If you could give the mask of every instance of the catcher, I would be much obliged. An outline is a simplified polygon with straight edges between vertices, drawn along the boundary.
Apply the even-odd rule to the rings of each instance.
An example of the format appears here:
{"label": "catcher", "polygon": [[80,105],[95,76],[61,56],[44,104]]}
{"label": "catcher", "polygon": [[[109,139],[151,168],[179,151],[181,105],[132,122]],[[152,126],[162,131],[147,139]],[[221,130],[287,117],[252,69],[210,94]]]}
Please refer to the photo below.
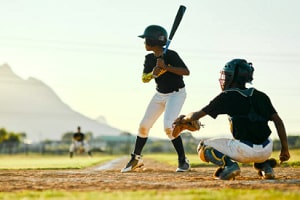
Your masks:
{"label": "catcher", "polygon": [[219,80],[222,92],[217,96],[206,106],[199,111],[191,113],[184,117],[180,116],[174,123],[174,127],[173,137],[181,133],[174,130],[181,130],[176,127],[199,119],[207,115],[215,118],[221,114],[228,114],[230,125],[230,129],[232,133],[233,139],[223,138],[209,139],[200,142],[197,149],[200,160],[207,162],[211,162],[219,167],[214,174],[214,178],[225,180],[233,179],[241,173],[240,168],[237,162],[244,163],[254,163],[254,167],[263,179],[274,179],[275,175],[273,169],[277,164],[276,159],[270,158],[272,151],[273,143],[270,137],[271,131],[268,125],[268,121],[273,121],[281,143],[281,150],[279,158],[281,162],[289,160],[290,157],[284,123],[273,106],[268,96],[264,93],[253,88],[246,88],[246,83],[250,83],[253,79],[253,73],[254,69],[252,64],[243,59],[234,59],[227,63],[221,72],[221,76]]}
{"label": "catcher", "polygon": [[74,153],[75,152],[80,154],[85,152],[86,151],[91,158],[92,154],[91,151],[89,149],[89,145],[85,139],[85,135],[81,132],[81,128],[79,125],[77,128],[77,132],[73,134],[72,142],[70,148],[69,153],[71,158],[73,157]]}

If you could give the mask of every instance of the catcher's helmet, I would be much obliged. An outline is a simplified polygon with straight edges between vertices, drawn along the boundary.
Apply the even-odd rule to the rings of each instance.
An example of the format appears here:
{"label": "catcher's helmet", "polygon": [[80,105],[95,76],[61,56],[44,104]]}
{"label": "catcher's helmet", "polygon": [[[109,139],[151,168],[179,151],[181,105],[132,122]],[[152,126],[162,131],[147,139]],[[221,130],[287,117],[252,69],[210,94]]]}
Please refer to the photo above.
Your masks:
{"label": "catcher's helmet", "polygon": [[252,65],[252,63],[248,63],[246,60],[242,59],[234,59],[227,63],[226,64],[221,72],[221,76],[219,80],[222,90],[228,89],[232,87],[232,83],[237,83],[238,87],[244,87],[245,83],[250,83],[253,79],[253,75],[254,69]]}
{"label": "catcher's helmet", "polygon": [[162,27],[158,25],[151,25],[147,27],[146,28],[143,34],[138,36],[138,37],[145,38],[146,40],[146,44],[152,46],[158,45],[160,46],[164,46],[166,43],[168,35],[167,31]]}

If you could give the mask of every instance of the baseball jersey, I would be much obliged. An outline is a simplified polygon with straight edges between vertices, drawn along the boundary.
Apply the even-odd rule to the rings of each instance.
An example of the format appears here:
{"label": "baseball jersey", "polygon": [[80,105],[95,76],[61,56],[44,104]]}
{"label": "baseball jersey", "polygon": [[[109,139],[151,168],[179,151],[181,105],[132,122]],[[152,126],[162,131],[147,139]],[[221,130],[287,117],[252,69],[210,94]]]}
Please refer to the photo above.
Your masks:
{"label": "baseball jersey", "polygon": [[[156,90],[161,93],[170,93],[174,91],[178,91],[178,89],[186,87],[185,86],[185,84],[183,80],[183,76],[182,75],[178,75],[167,71],[167,72],[156,78],[155,77],[156,86]],[[173,67],[179,67],[188,68],[180,57],[176,52],[172,50],[168,50],[166,54],[164,56],[164,60],[166,65],[170,65]],[[150,73],[156,65],[157,57],[152,53],[145,56],[144,66],[143,73]]]}
{"label": "baseball jersey", "polygon": [[73,137],[75,140],[81,142],[79,141],[84,141],[84,137],[85,137],[83,133],[77,132],[75,133],[74,133]]}
{"label": "baseball jersey", "polygon": [[277,113],[271,102],[268,96],[264,93],[253,88],[243,90],[234,88],[224,91],[217,96],[206,106],[202,110],[211,117],[216,118],[220,114],[228,114],[231,125],[231,130],[233,135],[235,139],[244,140],[251,142],[254,144],[261,144],[268,138],[271,133],[271,131],[268,125],[268,122],[273,114]]}

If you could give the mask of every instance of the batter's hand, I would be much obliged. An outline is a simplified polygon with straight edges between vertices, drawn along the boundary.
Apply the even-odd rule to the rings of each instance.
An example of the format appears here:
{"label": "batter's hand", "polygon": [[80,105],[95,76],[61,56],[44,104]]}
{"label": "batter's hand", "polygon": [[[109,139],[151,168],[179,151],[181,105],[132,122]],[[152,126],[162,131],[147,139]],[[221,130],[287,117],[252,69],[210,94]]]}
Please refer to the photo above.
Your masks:
{"label": "batter's hand", "polygon": [[156,66],[160,67],[162,69],[166,69],[166,65],[164,59],[162,58],[157,58],[156,62]]}
{"label": "batter's hand", "polygon": [[158,66],[154,67],[154,68],[152,72],[152,76],[155,78],[159,77],[160,76],[166,72],[166,70],[161,68]]}
{"label": "batter's hand", "polygon": [[156,78],[160,76],[166,72],[167,71],[166,66],[166,65],[163,58],[158,58],[156,64],[156,68],[155,66],[152,72],[154,78]]}

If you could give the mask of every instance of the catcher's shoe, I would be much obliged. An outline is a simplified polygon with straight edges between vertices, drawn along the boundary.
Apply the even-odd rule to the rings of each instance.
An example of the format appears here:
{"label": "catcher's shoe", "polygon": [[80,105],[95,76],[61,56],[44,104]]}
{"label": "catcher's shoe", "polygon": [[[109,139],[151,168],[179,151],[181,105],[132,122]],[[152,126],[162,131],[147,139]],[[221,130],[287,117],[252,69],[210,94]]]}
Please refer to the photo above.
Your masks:
{"label": "catcher's shoe", "polygon": [[240,175],[240,171],[241,172],[239,167],[237,163],[233,163],[233,164],[229,166],[225,166],[224,168],[218,168],[214,175],[216,179],[227,180],[234,180],[236,176]]}
{"label": "catcher's shoe", "polygon": [[185,160],[181,161],[178,162],[178,169],[177,167],[176,172],[183,172],[190,171],[190,166],[189,161],[186,157]]}
{"label": "catcher's shoe", "polygon": [[143,162],[142,157],[141,155],[131,154],[131,159],[123,169],[121,169],[122,174],[123,173],[132,171],[137,168],[142,167],[144,165]]}
{"label": "catcher's shoe", "polygon": [[277,162],[274,158],[270,158],[272,159],[269,159],[262,163],[254,163],[254,167],[257,171],[258,169],[258,175],[264,179],[274,179],[275,177],[274,171],[273,168],[277,166]]}
{"label": "catcher's shoe", "polygon": [[265,168],[257,173],[259,173],[259,177],[260,176],[264,179],[274,179],[275,177],[274,171],[272,167],[265,167]]}

